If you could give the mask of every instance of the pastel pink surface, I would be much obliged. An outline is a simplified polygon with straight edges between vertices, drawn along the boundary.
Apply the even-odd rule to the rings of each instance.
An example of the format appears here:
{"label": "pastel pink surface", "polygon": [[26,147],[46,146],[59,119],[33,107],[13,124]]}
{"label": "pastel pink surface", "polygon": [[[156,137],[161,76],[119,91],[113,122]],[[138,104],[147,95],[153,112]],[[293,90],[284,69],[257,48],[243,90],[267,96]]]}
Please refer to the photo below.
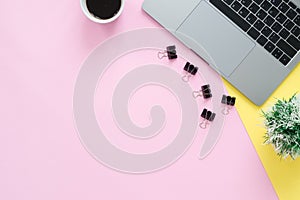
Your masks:
{"label": "pastel pink surface", "polygon": [[158,27],[156,23],[141,10],[142,0],[126,1],[124,11],[120,18],[111,24],[101,25],[89,21],[80,10],[79,1],[64,0],[59,2],[30,0],[24,1],[4,1],[0,8],[0,23],[1,27],[0,50],[0,89],[1,93],[0,136],[0,199],[16,200],[21,199],[132,199],[136,200],[169,199],[276,199],[277,197],[272,186],[238,115],[235,109],[226,120],[222,136],[211,154],[203,160],[198,160],[198,154],[204,135],[199,134],[190,149],[174,164],[167,168],[157,172],[143,175],[134,175],[117,172],[102,165],[90,156],[83,147],[77,135],[73,119],[72,100],[75,81],[83,61],[92,50],[101,42],[108,38],[121,32],[137,28],[150,27]]}

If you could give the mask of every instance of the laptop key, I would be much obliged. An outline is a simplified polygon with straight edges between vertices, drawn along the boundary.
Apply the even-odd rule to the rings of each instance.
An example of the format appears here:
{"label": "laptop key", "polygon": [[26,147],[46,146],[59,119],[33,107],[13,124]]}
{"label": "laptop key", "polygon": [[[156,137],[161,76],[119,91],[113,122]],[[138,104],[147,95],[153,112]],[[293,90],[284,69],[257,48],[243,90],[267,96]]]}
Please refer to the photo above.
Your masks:
{"label": "laptop key", "polygon": [[236,11],[238,11],[242,6],[238,1],[234,1],[231,5],[232,9]]}
{"label": "laptop key", "polygon": [[272,31],[269,27],[265,26],[261,32],[265,37],[269,37],[269,36],[272,32]]}
{"label": "laptop key", "polygon": [[250,24],[241,17],[231,9],[228,7],[227,7],[225,3],[224,3],[220,0],[210,0],[211,3],[225,15],[230,19],[245,32],[250,28]]}
{"label": "laptop key", "polygon": [[255,22],[254,26],[257,30],[261,31],[264,26],[264,23],[260,20],[259,19]]}
{"label": "laptop key", "polygon": [[292,21],[294,19],[297,14],[294,10],[290,9],[289,9],[287,13],[286,12],[287,17],[291,19]]}
{"label": "laptop key", "polygon": [[264,19],[264,21],[263,22],[269,26],[271,26],[274,22],[275,21],[272,17],[268,16]]}
{"label": "laptop key", "polygon": [[274,43],[273,45],[270,41],[268,42],[267,43],[264,47],[267,51],[271,53],[275,47]]}
{"label": "laptop key", "polygon": [[257,39],[260,34],[255,28],[251,27],[247,33],[255,40]]}
{"label": "laptop key", "polygon": [[251,12],[244,7],[243,8],[239,10],[239,14],[244,18]]}
{"label": "laptop key", "polygon": [[259,6],[255,3],[253,2],[248,9],[253,13],[255,14],[259,9]]}
{"label": "laptop key", "polygon": [[272,25],[271,29],[272,27],[272,30],[278,33],[282,28],[282,24],[281,26],[278,22],[276,22]]}
{"label": "laptop key", "polygon": [[291,22],[288,18],[283,25],[287,30],[291,30],[294,26],[295,25],[292,21]]}
{"label": "laptop key", "polygon": [[251,24],[252,24],[256,21],[257,17],[251,13],[246,17],[246,20]]}
{"label": "laptop key", "polygon": [[278,8],[282,13],[286,13],[288,11],[289,7],[286,3],[282,2]]}
{"label": "laptop key", "polygon": [[272,41],[275,45],[277,42],[280,38],[277,34],[273,32],[270,36],[269,38],[271,42]]}
{"label": "laptop key", "polygon": [[296,50],[295,50],[287,43],[282,39],[280,39],[277,44],[277,45],[279,48],[280,49],[291,58],[297,53]]}
{"label": "laptop key", "polygon": [[268,12],[271,16],[275,18],[279,12],[279,10],[278,10],[273,6]]}
{"label": "laptop key", "polygon": [[283,53],[280,49],[276,48],[275,49],[272,53],[273,56],[278,59],[280,58],[280,55],[281,57]]}
{"label": "laptop key", "polygon": [[295,27],[290,31],[297,37],[300,35],[300,30],[297,26],[293,26]]}
{"label": "laptop key", "polygon": [[281,13],[276,17],[276,20],[282,24],[283,23],[284,23],[287,18],[286,16]]}
{"label": "laptop key", "polygon": [[254,0],[259,6],[261,4],[263,0]]}
{"label": "laptop key", "polygon": [[235,0],[224,0],[225,3],[229,5]]}
{"label": "laptop key", "polygon": [[241,3],[246,7],[247,7],[251,4],[252,0],[241,0]]}
{"label": "laptop key", "polygon": [[287,65],[289,63],[290,59],[287,55],[284,54],[280,59],[279,61],[284,65]]}
{"label": "laptop key", "polygon": [[257,40],[258,43],[262,46],[264,46],[267,41],[268,41],[267,38],[262,35],[260,35]]}
{"label": "laptop key", "polygon": [[298,51],[300,50],[300,42],[297,38],[292,35],[291,35],[287,38],[287,42]]}
{"label": "laptop key", "polygon": [[288,5],[294,9],[298,8],[297,7],[294,3],[290,1],[288,4]]}
{"label": "laptop key", "polygon": [[298,14],[294,20],[295,23],[299,26],[300,26],[300,14],[299,16]]}
{"label": "laptop key", "polygon": [[268,11],[271,7],[272,5],[266,0],[261,4],[261,8],[265,10],[266,11]]}
{"label": "laptop key", "polygon": [[297,8],[296,10],[299,15],[300,13],[300,8]]}
{"label": "laptop key", "polygon": [[288,30],[284,28],[279,32],[279,35],[284,39],[286,39],[290,34]]}
{"label": "laptop key", "polygon": [[273,0],[269,1],[276,7],[280,5],[279,4],[283,1],[279,0]]}
{"label": "laptop key", "polygon": [[267,13],[261,9],[256,13],[256,15],[257,17],[262,20],[267,16]]}

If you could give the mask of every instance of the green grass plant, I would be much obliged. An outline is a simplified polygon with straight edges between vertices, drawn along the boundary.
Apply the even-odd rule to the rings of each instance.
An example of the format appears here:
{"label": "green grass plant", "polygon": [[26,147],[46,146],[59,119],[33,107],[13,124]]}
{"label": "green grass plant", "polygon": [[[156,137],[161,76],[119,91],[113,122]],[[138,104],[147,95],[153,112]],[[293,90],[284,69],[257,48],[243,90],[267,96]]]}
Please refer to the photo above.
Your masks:
{"label": "green grass plant", "polygon": [[283,158],[287,158],[289,155],[292,159],[296,159],[300,154],[300,96],[293,95],[289,100],[282,99],[282,100],[278,99],[276,103],[273,105],[269,111],[263,111],[263,115],[265,119],[264,122],[266,129],[265,140],[265,144],[271,144],[274,148],[278,155]]}

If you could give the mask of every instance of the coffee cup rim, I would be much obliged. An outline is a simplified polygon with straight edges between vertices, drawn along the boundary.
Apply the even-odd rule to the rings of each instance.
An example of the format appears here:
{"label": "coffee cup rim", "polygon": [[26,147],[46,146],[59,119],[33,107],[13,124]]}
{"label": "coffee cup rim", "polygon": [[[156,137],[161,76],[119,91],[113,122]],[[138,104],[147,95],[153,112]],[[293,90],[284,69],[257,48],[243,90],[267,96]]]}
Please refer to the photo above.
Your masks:
{"label": "coffee cup rim", "polygon": [[101,19],[96,17],[91,13],[89,11],[87,7],[86,0],[80,0],[80,2],[81,8],[86,17],[90,19],[90,20],[94,22],[103,24],[115,21],[121,14],[123,10],[124,6],[124,1],[126,0],[121,0],[121,5],[119,10],[112,18],[106,19]]}

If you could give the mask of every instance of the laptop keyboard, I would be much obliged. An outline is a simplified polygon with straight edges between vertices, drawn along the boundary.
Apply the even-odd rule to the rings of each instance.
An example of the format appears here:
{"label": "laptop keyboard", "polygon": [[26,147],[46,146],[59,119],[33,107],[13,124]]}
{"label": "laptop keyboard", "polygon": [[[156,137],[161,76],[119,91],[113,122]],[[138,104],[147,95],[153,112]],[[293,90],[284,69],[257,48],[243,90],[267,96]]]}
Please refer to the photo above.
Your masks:
{"label": "laptop keyboard", "polygon": [[209,0],[215,7],[230,19],[245,32],[251,37],[267,51],[284,65],[288,64],[292,58],[296,55],[300,48],[300,9],[295,4],[288,0]]}

